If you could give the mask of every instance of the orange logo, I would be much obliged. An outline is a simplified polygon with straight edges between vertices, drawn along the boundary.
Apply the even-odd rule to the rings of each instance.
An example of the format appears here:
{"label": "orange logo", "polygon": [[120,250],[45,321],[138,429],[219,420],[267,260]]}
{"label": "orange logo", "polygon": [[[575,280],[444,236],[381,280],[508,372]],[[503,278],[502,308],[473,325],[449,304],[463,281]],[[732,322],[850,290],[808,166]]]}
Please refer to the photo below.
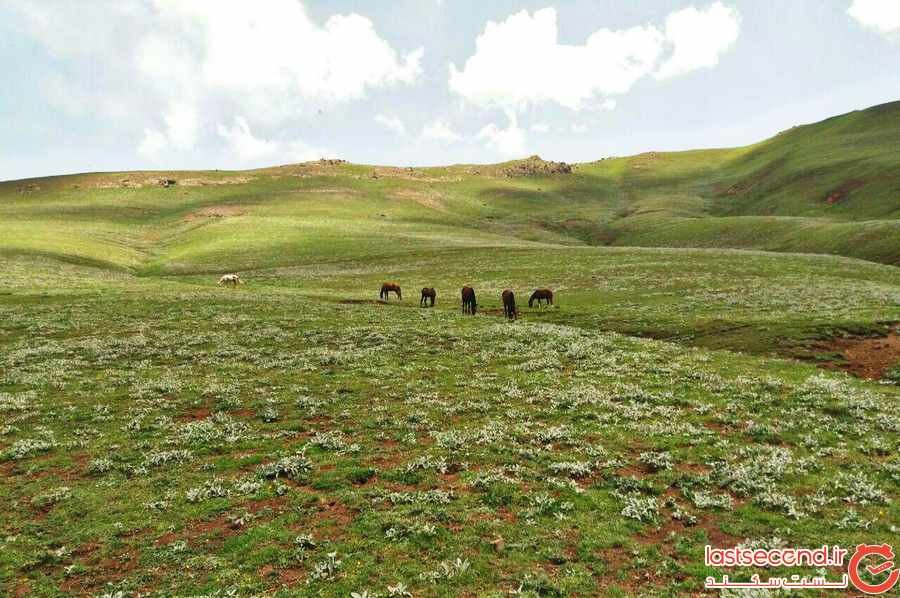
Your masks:
{"label": "orange logo", "polygon": [[[893,588],[900,578],[900,569],[893,569],[894,565],[893,561],[894,553],[891,546],[887,544],[875,545],[869,545],[859,544],[848,565],[848,573],[850,580],[857,589],[867,594],[881,594]],[[868,583],[860,578],[860,566],[865,558],[873,556],[882,557],[871,564],[865,566],[865,570],[871,575],[876,577],[888,571],[888,576],[879,583]]]}

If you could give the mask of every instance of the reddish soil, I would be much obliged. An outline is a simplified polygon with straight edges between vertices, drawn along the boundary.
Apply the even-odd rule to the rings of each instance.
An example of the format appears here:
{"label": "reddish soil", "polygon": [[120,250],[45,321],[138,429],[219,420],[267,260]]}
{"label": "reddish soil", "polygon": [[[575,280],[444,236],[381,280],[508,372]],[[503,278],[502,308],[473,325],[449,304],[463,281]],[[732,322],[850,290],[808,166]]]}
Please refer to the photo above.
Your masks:
{"label": "reddish soil", "polygon": [[[648,588],[660,587],[671,580],[660,576],[652,567],[633,569],[631,549],[624,547],[610,548],[600,551],[599,555],[606,565],[608,572],[613,573],[623,570],[629,570],[629,577],[623,580],[612,579],[610,574],[598,580],[601,587],[605,589],[615,585],[635,595],[643,595]],[[675,558],[674,539],[693,529],[705,531],[711,545],[718,547],[732,547],[740,543],[743,539],[724,533],[710,515],[702,515],[695,526],[689,528],[680,522],[671,520],[654,531],[637,534],[632,538],[639,544],[659,546],[661,552],[671,558]],[[676,580],[684,579],[684,573],[673,576]],[[674,534],[672,539],[669,534]]]}
{"label": "reddish soil", "polygon": [[825,368],[845,371],[858,377],[870,379],[881,379],[893,367],[900,364],[900,336],[897,327],[886,336],[882,337],[856,338],[841,338],[815,344],[813,349],[820,352],[839,353],[844,357],[844,361],[827,362],[820,364]]}
{"label": "reddish soil", "polygon": [[728,434],[730,432],[730,428],[726,425],[718,422],[708,421],[704,421],[703,426],[707,429],[714,431],[722,435]]}
{"label": "reddish soil", "polygon": [[615,473],[618,477],[622,478],[633,477],[637,479],[642,479],[648,474],[649,468],[642,464],[633,464],[617,469]]}
{"label": "reddish soil", "polygon": [[636,535],[635,540],[642,544],[658,545],[666,551],[671,548],[668,544],[670,534],[674,533],[676,538],[682,535],[688,530],[696,529],[705,531],[711,545],[720,548],[734,547],[744,539],[726,533],[721,530],[713,517],[709,514],[700,516],[696,524],[691,527],[685,526],[681,521],[671,520],[654,531]]}
{"label": "reddish soil", "polygon": [[242,528],[232,525],[230,520],[231,516],[246,511],[252,514],[257,514],[263,511],[268,510],[278,513],[284,510],[287,502],[287,497],[277,497],[277,498],[249,501],[230,510],[212,519],[188,521],[179,533],[169,532],[162,535],[154,542],[157,547],[165,546],[179,539],[196,541],[207,536],[213,536],[217,542],[222,541],[227,537],[238,533]]}
{"label": "reddish soil", "polygon": [[91,557],[95,550],[90,550],[80,561],[89,568],[88,572],[65,579],[59,586],[59,590],[66,595],[88,595],[109,583],[113,583],[123,579],[136,568],[139,562],[139,553],[134,549],[128,549],[112,557],[99,558]]}
{"label": "reddish soil", "polygon": [[832,205],[843,202],[851,192],[863,186],[865,182],[858,179],[851,179],[832,191],[826,196],[825,201],[828,205]]}
{"label": "reddish soil", "polygon": [[287,568],[279,571],[278,574],[279,582],[283,585],[290,587],[299,583],[304,580],[306,574],[304,570],[299,568]]}
{"label": "reddish soil", "polygon": [[182,415],[178,417],[178,421],[195,421],[204,420],[210,416],[210,410],[205,407],[201,407],[189,411]]}
{"label": "reddish soil", "polygon": [[697,475],[704,475],[711,472],[711,468],[706,465],[690,463],[680,463],[676,465],[676,470],[683,473]]}

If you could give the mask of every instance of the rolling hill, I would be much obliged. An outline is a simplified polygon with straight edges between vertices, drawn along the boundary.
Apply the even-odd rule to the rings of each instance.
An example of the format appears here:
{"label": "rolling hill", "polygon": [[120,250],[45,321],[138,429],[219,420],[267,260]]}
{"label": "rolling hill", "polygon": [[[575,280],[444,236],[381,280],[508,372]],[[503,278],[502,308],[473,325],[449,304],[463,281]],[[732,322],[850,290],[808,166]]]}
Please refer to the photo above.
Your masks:
{"label": "rolling hill", "polygon": [[575,165],[570,171],[536,157],[497,165],[402,168],[355,165],[333,160],[240,172],[143,172],[86,174],[0,183],[0,252],[41,254],[131,269],[138,272],[196,272],[295,264],[342,255],[342,246],[387,256],[418,247],[524,245],[744,248],[786,252],[835,254],[900,265],[900,111],[900,101],[790,129],[756,145],[732,149],[643,154]]}

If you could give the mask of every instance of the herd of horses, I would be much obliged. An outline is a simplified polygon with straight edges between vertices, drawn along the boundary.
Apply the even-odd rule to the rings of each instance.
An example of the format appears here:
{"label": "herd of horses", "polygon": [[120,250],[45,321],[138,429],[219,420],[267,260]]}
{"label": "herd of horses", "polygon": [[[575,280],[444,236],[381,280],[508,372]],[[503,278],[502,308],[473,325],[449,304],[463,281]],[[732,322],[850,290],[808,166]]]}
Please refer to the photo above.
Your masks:
{"label": "herd of horses", "polygon": [[[507,288],[501,294],[504,316],[513,321],[519,317],[514,292]],[[463,313],[475,315],[477,308],[475,290],[469,286],[464,286],[461,290],[461,304]],[[533,307],[535,303],[541,308],[545,302],[549,307],[553,305],[553,291],[546,288],[534,290],[528,301],[529,307]],[[392,292],[398,299],[402,300],[402,293],[401,288],[397,283],[385,282],[382,286],[378,297],[384,301],[388,300]],[[436,292],[434,288],[425,287],[421,289],[420,307],[434,307],[436,298]],[[225,274],[218,280],[218,284],[224,286],[237,286],[245,282],[236,274]]]}
{"label": "herd of horses", "polygon": [[[507,289],[501,293],[504,317],[513,320],[518,318],[518,311],[514,291]],[[461,306],[463,313],[475,315],[477,308],[475,290],[469,286],[464,286],[461,290]],[[544,304],[553,305],[553,290],[544,288],[535,290],[531,295],[528,302],[529,307],[533,307],[536,303],[540,308]],[[393,292],[402,301],[402,292],[398,283],[384,282],[378,295],[381,300],[387,301]],[[436,290],[431,287],[425,287],[421,289],[420,307],[434,307],[436,298]]]}

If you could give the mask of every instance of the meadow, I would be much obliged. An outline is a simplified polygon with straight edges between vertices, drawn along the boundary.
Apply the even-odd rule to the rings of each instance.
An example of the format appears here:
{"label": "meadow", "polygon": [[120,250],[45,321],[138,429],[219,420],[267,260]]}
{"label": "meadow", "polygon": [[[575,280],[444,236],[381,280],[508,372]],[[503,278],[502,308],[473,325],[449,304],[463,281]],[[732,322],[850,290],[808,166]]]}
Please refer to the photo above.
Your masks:
{"label": "meadow", "polygon": [[[841,371],[850,359],[828,343],[888,335],[900,320],[900,245],[894,155],[880,150],[897,130],[894,105],[796,129],[754,147],[602,160],[559,175],[540,159],[490,166],[407,169],[318,162],[245,172],[100,173],[0,183],[0,587],[12,596],[660,596],[700,594],[707,574],[747,579],[753,570],[705,568],[703,546],[785,547],[891,542],[900,523],[900,368],[889,364],[865,379]],[[515,289],[521,314],[515,323],[501,318],[500,291]],[[458,289],[466,283],[477,289],[479,315],[460,314]],[[556,290],[556,307],[528,308],[529,291],[546,286]],[[376,300],[386,279],[402,284],[404,299]],[[232,290],[215,284],[224,272],[238,272],[247,283]],[[419,308],[419,288],[436,287],[436,308]],[[823,201],[849,178],[865,181],[831,203]],[[816,151],[811,163],[792,153],[800,145]],[[853,162],[838,142],[855,138]],[[768,574],[821,574],[796,567]]]}

